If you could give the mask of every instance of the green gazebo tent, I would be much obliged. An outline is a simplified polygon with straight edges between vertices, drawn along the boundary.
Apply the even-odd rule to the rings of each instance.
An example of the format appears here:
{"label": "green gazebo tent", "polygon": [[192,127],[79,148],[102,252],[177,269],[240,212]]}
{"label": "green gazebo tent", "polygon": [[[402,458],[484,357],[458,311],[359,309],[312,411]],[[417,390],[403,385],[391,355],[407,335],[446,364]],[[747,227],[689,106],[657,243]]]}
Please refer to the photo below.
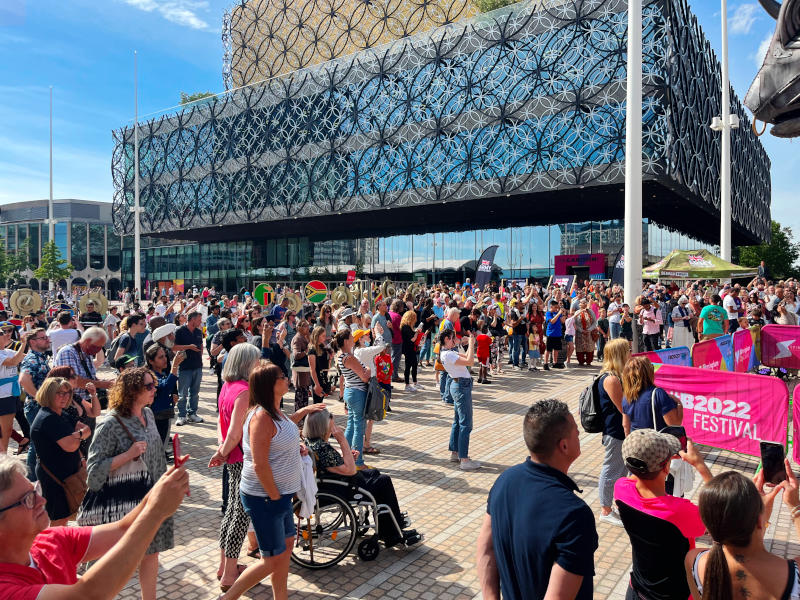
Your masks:
{"label": "green gazebo tent", "polygon": [[756,276],[757,272],[755,268],[738,266],[722,259],[703,249],[704,250],[675,250],[655,264],[643,269],[642,273],[643,279],[718,279],[751,278]]}

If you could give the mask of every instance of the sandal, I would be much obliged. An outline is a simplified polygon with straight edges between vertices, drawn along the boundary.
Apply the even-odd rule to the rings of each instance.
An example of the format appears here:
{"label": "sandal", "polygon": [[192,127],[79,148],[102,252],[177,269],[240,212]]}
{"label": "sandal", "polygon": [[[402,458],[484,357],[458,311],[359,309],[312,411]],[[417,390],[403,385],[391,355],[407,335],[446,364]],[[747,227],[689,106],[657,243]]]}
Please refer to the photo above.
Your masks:
{"label": "sandal", "polygon": [[20,455],[26,452],[27,452],[28,449],[30,445],[30,440],[27,438],[23,438],[23,440],[28,440],[20,443],[19,444],[15,454]]}
{"label": "sandal", "polygon": [[[240,563],[237,563],[237,569],[238,573],[237,577],[239,575],[246,570],[247,567],[248,566]],[[217,575],[217,579],[221,581],[222,575],[222,574],[218,572]],[[228,590],[224,590],[222,591],[226,591]]]}
{"label": "sandal", "polygon": [[248,556],[252,558],[256,558],[256,559],[260,558],[260,551],[258,547],[257,548],[250,550],[248,550],[247,555]]}
{"label": "sandal", "polygon": [[363,448],[363,453],[365,454],[376,455],[380,454],[380,450],[374,447],[370,446],[367,446]]}

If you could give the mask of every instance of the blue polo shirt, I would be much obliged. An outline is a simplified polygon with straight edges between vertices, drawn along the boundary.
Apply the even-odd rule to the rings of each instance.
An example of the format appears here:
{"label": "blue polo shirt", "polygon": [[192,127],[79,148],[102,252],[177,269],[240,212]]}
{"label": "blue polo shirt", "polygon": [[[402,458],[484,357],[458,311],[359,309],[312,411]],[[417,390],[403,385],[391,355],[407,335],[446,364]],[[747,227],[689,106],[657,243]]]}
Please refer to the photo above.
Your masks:
{"label": "blue polo shirt", "polygon": [[[640,393],[639,397],[632,403],[624,396],[622,402],[623,412],[630,417],[631,425],[631,430],[655,428],[658,432],[666,426],[663,416],[676,408],[675,401],[662,389],[651,386]],[[653,411],[657,422],[653,424]],[[652,407],[653,402],[656,406],[654,412]]]}
{"label": "blue polo shirt", "polygon": [[555,312],[549,311],[545,313],[546,333],[546,337],[563,337],[563,324],[560,318],[553,323],[551,321],[558,313],[558,311]]}
{"label": "blue polo shirt", "polygon": [[594,515],[589,507],[575,492],[580,491],[572,479],[565,474],[549,466],[532,461],[529,456],[524,463],[513,466],[500,475],[491,489],[486,509],[491,518],[493,544],[499,576],[502,597],[506,600],[528,600],[544,598],[554,562],[567,571],[584,577],[576,600],[591,600],[593,595],[594,553],[598,546]]}

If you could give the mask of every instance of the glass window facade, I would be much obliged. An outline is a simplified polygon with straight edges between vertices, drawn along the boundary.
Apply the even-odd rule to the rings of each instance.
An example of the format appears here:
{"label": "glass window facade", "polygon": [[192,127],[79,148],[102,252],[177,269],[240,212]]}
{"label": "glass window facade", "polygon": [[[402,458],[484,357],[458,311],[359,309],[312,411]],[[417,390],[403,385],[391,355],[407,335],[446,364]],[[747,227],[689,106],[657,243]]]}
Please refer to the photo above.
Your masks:
{"label": "glass window facade", "polygon": [[76,271],[86,269],[87,265],[87,227],[86,223],[71,223],[71,246],[70,261]]}
{"label": "glass window facade", "polygon": [[67,243],[68,236],[67,233],[68,224],[63,222],[57,222],[54,226],[54,240],[56,245],[60,252],[62,258],[69,261],[70,253]]}
{"label": "glass window facade", "polygon": [[29,260],[31,264],[31,268],[34,269],[38,268],[40,264],[39,258],[40,244],[40,235],[41,225],[38,223],[31,223],[29,226]]}
{"label": "glass window facade", "polygon": [[99,270],[105,268],[105,226],[101,224],[89,224],[89,263],[91,269]]}
{"label": "glass window facade", "polygon": [[121,243],[120,238],[114,231],[113,226],[106,224],[107,266],[109,270],[116,271],[120,269],[121,261]]}

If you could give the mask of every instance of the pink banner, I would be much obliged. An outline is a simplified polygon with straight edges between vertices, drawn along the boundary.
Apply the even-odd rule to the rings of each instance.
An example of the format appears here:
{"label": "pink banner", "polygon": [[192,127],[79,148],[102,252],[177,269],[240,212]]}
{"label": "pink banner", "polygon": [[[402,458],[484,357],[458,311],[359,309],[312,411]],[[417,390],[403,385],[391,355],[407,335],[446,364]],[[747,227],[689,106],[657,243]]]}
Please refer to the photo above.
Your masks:
{"label": "pink banner", "polygon": [[733,335],[734,363],[734,370],[737,372],[748,372],[756,365],[754,337],[750,329],[738,329]]}
{"label": "pink banner", "polygon": [[800,326],[784,325],[771,325],[764,326],[761,330],[761,363],[770,367],[781,367],[789,369],[800,369]]}
{"label": "pink banner", "polygon": [[800,464],[800,438],[797,437],[800,435],[800,386],[796,386],[794,389],[793,400],[792,423],[793,431],[793,441],[792,458],[796,463]]}
{"label": "pink banner", "polygon": [[631,356],[645,356],[654,364],[669,364],[681,366],[692,366],[690,350],[685,346],[657,350],[634,354]]}
{"label": "pink banner", "polygon": [[706,445],[760,457],[759,440],[766,440],[786,444],[788,419],[788,388],[783,381],[775,377],[668,365],[656,365],[655,383],[682,402],[683,408],[683,424],[691,440]]}
{"label": "pink banner", "polygon": [[696,368],[726,371],[734,371],[733,358],[733,345],[731,335],[724,335],[719,337],[701,342],[695,343],[692,348],[692,365]]}

